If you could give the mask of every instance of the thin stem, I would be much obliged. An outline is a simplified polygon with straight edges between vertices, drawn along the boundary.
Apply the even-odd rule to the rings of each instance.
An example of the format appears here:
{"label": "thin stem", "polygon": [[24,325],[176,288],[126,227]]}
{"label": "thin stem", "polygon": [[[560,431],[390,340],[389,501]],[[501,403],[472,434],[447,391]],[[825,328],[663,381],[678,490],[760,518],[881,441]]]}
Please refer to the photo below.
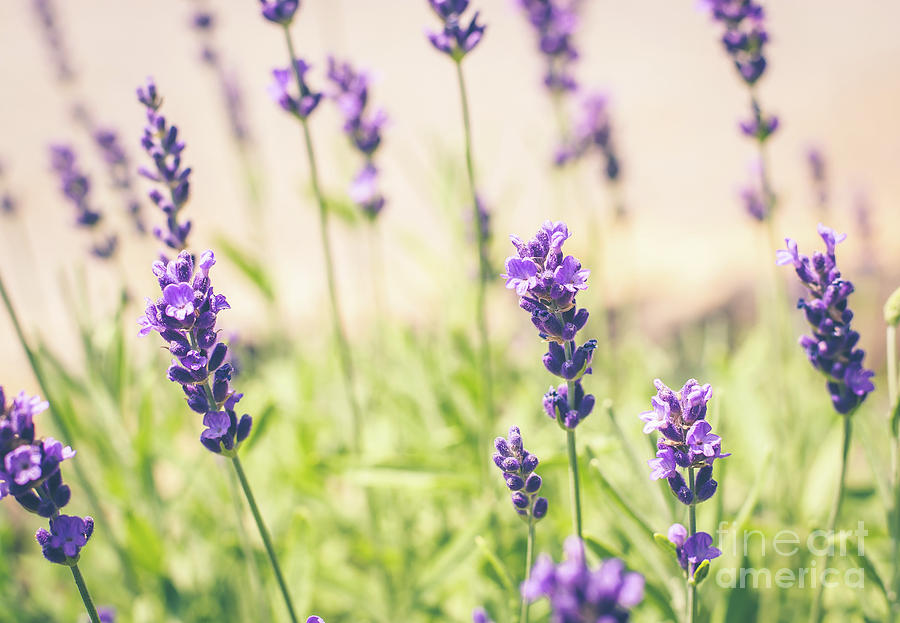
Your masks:
{"label": "thin stem", "polygon": [[570,492],[573,520],[573,525],[575,533],[580,540],[582,537],[582,527],[581,506],[579,477],[576,448],[576,442],[575,431],[571,429],[566,431],[567,447],[570,481]]}
{"label": "thin stem", "polygon": [[[309,165],[311,182],[319,209],[319,220],[321,240],[324,256],[333,326],[338,344],[339,359],[347,388],[346,392],[351,409],[353,420],[353,446],[358,452],[361,447],[361,435],[362,417],[355,393],[354,368],[349,344],[344,327],[338,299],[333,257],[328,225],[328,208],[319,183],[318,169],[309,126],[306,118],[301,118],[306,151]],[[290,57],[290,63],[299,92],[303,92],[303,83],[295,62],[296,57],[289,29],[286,25],[284,29],[286,43]]]}
{"label": "thin stem", "polygon": [[457,60],[456,67],[461,102],[465,147],[465,159],[468,178],[473,221],[475,226],[478,261],[478,273],[476,297],[476,322],[478,329],[480,345],[480,359],[484,393],[485,431],[489,431],[494,417],[493,406],[493,379],[491,365],[490,347],[486,311],[486,282],[489,271],[484,225],[479,211],[472,152],[471,125],[466,87],[461,62]]}
{"label": "thin stem", "polygon": [[231,461],[240,483],[244,494],[255,520],[281,591],[292,623],[298,622],[288,588],[284,578],[266,526],[262,517],[243,469],[239,457],[233,456]]}
{"label": "thin stem", "polygon": [[79,591],[83,602],[92,623],[100,623],[100,619],[95,607],[80,570],[76,564],[70,567],[74,580]]}
{"label": "thin stem", "polygon": [[[688,576],[687,583],[687,623],[694,623],[696,619],[696,584],[692,582],[692,578]],[[693,499],[689,507],[689,538],[696,534],[696,501]],[[690,491],[693,493],[695,488],[695,481],[694,468],[689,466],[688,470]]]}
{"label": "thin stem", "polygon": [[890,587],[891,599],[890,611],[892,621],[896,621],[900,612],[900,446],[900,441],[894,417],[894,413],[897,407],[898,393],[898,374],[897,370],[896,325],[888,324],[886,331],[886,351],[889,403],[888,421],[891,433],[891,467],[893,497],[892,506],[889,513],[890,527],[890,533],[892,541],[893,574]]}
{"label": "thin stem", "polygon": [[[829,548],[827,549],[822,570],[822,574],[827,570],[833,555],[835,536],[834,532],[839,514],[844,493],[849,450],[851,441],[852,425],[852,413],[843,415],[843,438],[841,464],[838,486],[828,520],[828,534],[831,541]],[[822,609],[824,590],[824,583],[820,583],[816,594],[814,603],[809,619],[810,623],[819,623],[824,613]]]}
{"label": "thin stem", "polygon": [[[535,534],[535,526],[533,517],[529,515],[528,526],[526,556],[525,579],[526,583],[529,579],[533,562],[533,554]],[[523,596],[521,604],[520,623],[528,623],[529,617],[530,601]]]}

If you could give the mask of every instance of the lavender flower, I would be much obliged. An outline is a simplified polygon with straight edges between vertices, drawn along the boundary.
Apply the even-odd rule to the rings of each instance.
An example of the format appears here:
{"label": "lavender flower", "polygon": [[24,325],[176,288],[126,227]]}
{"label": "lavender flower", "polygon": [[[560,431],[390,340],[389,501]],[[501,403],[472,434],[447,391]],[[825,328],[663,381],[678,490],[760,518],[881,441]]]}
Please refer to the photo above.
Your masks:
{"label": "lavender flower", "polygon": [[[74,206],[76,214],[75,225],[96,232],[102,216],[100,212],[93,209],[89,203],[90,182],[88,177],[78,168],[74,152],[69,145],[52,145],[50,149],[51,157],[51,167],[59,177],[60,189],[65,198]],[[107,259],[113,255],[117,246],[117,239],[115,235],[95,234],[98,241],[93,244],[91,250],[92,254],[102,259]]]}
{"label": "lavender flower", "polygon": [[127,197],[127,209],[137,231],[142,235],[147,231],[141,215],[141,205],[133,193],[134,184],[131,174],[131,162],[120,142],[117,133],[109,128],[99,128],[93,131],[93,136],[95,143],[99,148],[105,163],[114,188]]}
{"label": "lavender flower", "polygon": [[473,623],[493,623],[486,611],[482,608],[479,607],[474,609],[472,613],[472,619]]}
{"label": "lavender flower", "polygon": [[55,6],[53,0],[32,0],[32,5],[41,27],[44,40],[51,57],[56,73],[57,79],[64,83],[71,81],[74,77],[74,73],[69,63],[69,56],[65,49],[62,32],[59,26]]}
{"label": "lavender flower", "polygon": [[510,428],[508,438],[499,437],[495,439],[494,446],[496,450],[493,456],[494,464],[502,471],[505,482],[511,493],[511,500],[516,511],[525,521],[540,520],[547,514],[548,502],[546,498],[537,496],[542,484],[542,479],[534,471],[539,463],[538,458],[524,449],[519,427],[514,426]]}
{"label": "lavender flower", "polygon": [[[293,68],[279,68],[272,71],[274,81],[269,87],[269,93],[273,100],[277,102],[283,110],[300,119],[305,119],[317,108],[323,93],[311,91],[305,80],[305,75],[311,66],[301,59],[295,59]],[[293,95],[291,85],[294,78],[294,71],[300,84],[301,91],[298,97]]]}
{"label": "lavender flower", "polygon": [[[712,478],[714,461],[731,455],[721,451],[721,438],[711,432],[711,426],[706,420],[707,404],[713,394],[710,384],[701,385],[694,379],[689,379],[678,393],[674,392],[657,378],[654,382],[658,394],[651,399],[651,410],[641,413],[640,417],[645,423],[643,433],[659,432],[656,458],[649,460],[648,464],[651,468],[651,479],[656,480],[666,478],[672,491],[683,504],[692,505],[709,499],[716,491],[718,483]],[[690,486],[678,469],[689,469],[693,481],[693,469],[699,469],[696,479]]]}
{"label": "lavender flower", "polygon": [[762,222],[767,218],[769,211],[767,204],[758,191],[754,186],[749,185],[742,188],[739,193],[740,198],[744,206],[745,211],[755,220]]}
{"label": "lavender flower", "polygon": [[815,195],[816,205],[820,210],[825,211],[827,207],[828,201],[827,175],[825,158],[823,152],[817,147],[813,146],[808,149],[806,153],[806,159],[809,166],[810,176]]}
{"label": "lavender flower", "polygon": [[477,23],[479,12],[476,11],[467,26],[463,25],[462,15],[469,6],[469,0],[428,0],[431,7],[443,23],[443,29],[439,32],[427,32],[428,39],[436,49],[448,55],[456,62],[460,62],[464,56],[474,49],[483,37],[486,27]]}
{"label": "lavender flower", "polygon": [[578,309],[575,300],[576,293],[586,288],[590,271],[582,268],[580,262],[572,256],[563,256],[562,245],[569,236],[567,226],[561,222],[546,221],[533,239],[527,243],[515,236],[510,237],[519,255],[507,258],[505,278],[507,289],[514,289],[520,297],[520,307],[531,314],[531,319],[541,338],[548,342],[548,351],[542,359],[548,371],[566,380],[575,382],[575,405],[568,401],[568,388],[564,385],[545,394],[544,405],[550,417],[556,419],[561,426],[572,429],[591,412],[595,401],[592,395],[585,396],[579,379],[589,373],[596,341],[592,339],[576,348],[575,335],[585,325],[589,314],[585,308]]}
{"label": "lavender flower", "polygon": [[578,26],[578,11],[582,0],[516,0],[525,13],[537,36],[539,50],[545,59],[547,68],[544,77],[544,84],[553,93],[573,91],[577,89],[577,83],[572,70],[572,66],[579,56],[572,41],[573,35]]}
{"label": "lavender flower", "polygon": [[328,77],[335,88],[331,96],[336,103],[344,119],[343,129],[353,147],[364,157],[364,162],[350,188],[351,199],[372,219],[379,214],[385,203],[384,197],[377,189],[377,177],[378,171],[372,161],[375,153],[381,144],[381,130],[387,120],[387,114],[381,109],[369,110],[368,97],[369,76],[365,73],[356,71],[349,63],[338,63],[333,56],[329,60]]}
{"label": "lavender flower", "polygon": [[765,28],[763,7],[752,0],[704,0],[713,18],[721,24],[725,30],[722,36],[722,44],[732,59],[741,78],[749,85],[754,85],[766,70],[766,60],[764,54],[764,47],[769,38]]}
{"label": "lavender flower", "polygon": [[40,528],[36,533],[35,538],[41,546],[44,557],[51,562],[71,566],[77,563],[80,556],[80,552],[92,535],[94,526],[93,518],[62,515],[57,515],[49,520],[50,530]]}
{"label": "lavender flower", "polygon": [[215,293],[208,273],[216,261],[212,251],[205,252],[200,258],[195,270],[194,259],[188,251],[181,251],[175,259],[165,263],[158,261],[154,263],[153,270],[163,295],[154,302],[148,299],[145,314],[139,320],[141,337],[157,331],[167,343],[167,347],[174,357],[172,364],[168,371],[168,378],[182,386],[189,408],[202,415],[205,428],[201,435],[201,442],[209,451],[233,457],[250,432],[253,420],[246,414],[238,418],[235,408],[242,395],[233,391],[229,384],[234,370],[226,360],[228,345],[217,340],[216,319],[219,312],[231,308],[223,295]]}
{"label": "lavender flower", "polygon": [[116,619],[116,612],[114,608],[108,607],[98,607],[97,612],[101,623],[115,623]]}
{"label": "lavender flower", "polygon": [[620,173],[620,161],[611,137],[611,127],[608,97],[601,93],[592,93],[585,97],[582,104],[582,115],[577,121],[571,136],[567,138],[557,151],[555,159],[556,166],[562,166],[571,162],[581,159],[594,150],[604,158],[604,176],[611,182],[618,180]]}
{"label": "lavender flower", "polygon": [[87,542],[93,530],[93,520],[89,517],[83,518],[58,514],[59,510],[67,505],[71,496],[70,488],[63,483],[60,466],[62,462],[75,456],[75,451],[52,438],[36,439],[34,417],[47,409],[49,404],[38,397],[21,392],[8,404],[3,390],[0,386],[0,499],[11,495],[24,509],[50,520],[50,530],[40,529],[35,536],[49,562],[71,566],[77,563],[80,550]]}
{"label": "lavender flower", "polygon": [[283,26],[289,26],[300,6],[300,0],[260,0],[262,14],[265,19]]}
{"label": "lavender flower", "polygon": [[676,557],[680,565],[689,577],[693,577],[698,566],[705,560],[712,560],[720,556],[722,552],[717,548],[712,546],[713,539],[708,533],[698,532],[688,537],[688,531],[682,524],[676,523],[668,529],[668,540],[676,546]]}
{"label": "lavender flower", "polygon": [[848,297],[854,290],[853,284],[842,278],[836,264],[835,247],[846,238],[846,234],[837,234],[831,229],[819,223],[818,232],[827,247],[824,253],[816,251],[811,258],[800,254],[795,240],[786,237],[787,250],[777,251],[777,265],[793,264],[799,279],[807,287],[810,299],[799,299],[797,306],[803,310],[813,330],[811,336],[803,335],[799,341],[813,366],[825,375],[833,406],[839,414],[851,414],[875,388],[871,380],[875,373],[863,367],[864,351],[856,347],[860,336],[851,328],[852,312],[848,307]]}
{"label": "lavender flower", "polygon": [[757,101],[753,100],[751,104],[752,110],[752,117],[748,120],[739,122],[739,127],[742,133],[747,136],[756,140],[761,143],[765,142],[777,129],[780,124],[779,117],[772,115],[764,115]]}
{"label": "lavender flower", "polygon": [[138,173],[163,187],[165,194],[155,187],[148,195],[155,205],[161,209],[166,217],[166,230],[156,226],[153,233],[158,239],[172,249],[180,251],[186,247],[191,225],[190,221],[178,222],[179,214],[189,199],[191,167],[182,167],[181,155],[186,144],[178,138],[178,130],[176,126],[168,124],[166,118],[158,112],[163,102],[152,78],[148,78],[145,86],[137,89],[137,98],[146,108],[147,123],[141,141],[142,146],[154,162],[155,171],[141,166]]}
{"label": "lavender flower", "polygon": [[623,623],[629,620],[631,610],[643,600],[644,578],[638,573],[625,571],[624,562],[614,558],[603,561],[597,569],[589,569],[586,564],[583,543],[577,537],[569,536],[564,545],[566,560],[555,565],[550,557],[545,554],[540,557],[532,569],[530,578],[523,583],[521,588],[523,597],[531,601],[546,597],[550,602],[552,623],[586,623],[611,622]]}

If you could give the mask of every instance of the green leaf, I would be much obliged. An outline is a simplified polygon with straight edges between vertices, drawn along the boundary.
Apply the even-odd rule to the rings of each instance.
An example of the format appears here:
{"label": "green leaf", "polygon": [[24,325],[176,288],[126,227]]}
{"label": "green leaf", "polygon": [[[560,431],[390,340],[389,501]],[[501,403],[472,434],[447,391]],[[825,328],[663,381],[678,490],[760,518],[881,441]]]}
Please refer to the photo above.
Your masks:
{"label": "green leaf", "polygon": [[[601,487],[618,507],[629,517],[635,522],[648,537],[652,539],[654,532],[646,521],[638,515],[636,511],[627,504],[624,499],[606,478],[600,468],[600,461],[593,457],[590,462],[590,467],[592,467],[599,481]],[[588,447],[589,456],[593,454]]]}
{"label": "green leaf", "polygon": [[695,570],[691,582],[694,584],[699,585],[705,580],[709,573],[710,564],[709,560],[703,560],[699,566]]}
{"label": "green leaf", "polygon": [[484,558],[496,575],[502,589],[509,593],[515,593],[515,583],[509,570],[506,566],[493,550],[488,546],[487,541],[480,535],[475,538],[475,543]]}
{"label": "green leaf", "polygon": [[261,262],[224,237],[218,237],[217,245],[221,251],[234,265],[260,292],[267,301],[274,302],[275,298],[275,292],[272,283]]}
{"label": "green leaf", "polygon": [[330,194],[324,196],[326,207],[330,213],[343,222],[352,225],[357,223],[361,214],[360,209],[351,201],[344,196],[339,196]]}
{"label": "green leaf", "polygon": [[616,557],[621,558],[621,554],[617,553],[608,546],[602,543],[597,539],[590,535],[584,535],[584,544],[600,559],[614,558]]}

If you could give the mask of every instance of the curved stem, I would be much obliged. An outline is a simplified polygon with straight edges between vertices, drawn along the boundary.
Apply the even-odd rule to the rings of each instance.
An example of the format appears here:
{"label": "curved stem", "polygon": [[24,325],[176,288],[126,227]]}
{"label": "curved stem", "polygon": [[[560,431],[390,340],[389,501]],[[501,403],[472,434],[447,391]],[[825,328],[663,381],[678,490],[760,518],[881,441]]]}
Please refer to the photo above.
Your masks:
{"label": "curved stem", "polygon": [[[321,241],[323,250],[333,326],[338,344],[338,352],[341,366],[347,388],[346,392],[351,409],[353,421],[353,446],[358,452],[361,447],[361,434],[362,418],[360,408],[355,394],[354,369],[352,357],[344,326],[338,299],[332,249],[328,225],[328,208],[319,183],[318,169],[309,126],[305,117],[301,119],[312,187],[319,209],[319,221]],[[286,25],[284,29],[286,43],[290,57],[290,64],[299,92],[303,91],[302,80],[294,62],[296,57],[289,29]]]}
{"label": "curved stem", "polygon": [[76,564],[70,567],[73,577],[80,594],[85,607],[92,623],[101,623],[97,612],[80,570]]}
{"label": "curved stem", "polygon": [[286,582],[284,578],[267,528],[262,517],[243,469],[239,457],[233,456],[231,461],[256,523],[278,583],[288,611],[290,619],[294,623],[298,623],[298,621]]}
{"label": "curved stem", "polygon": [[[694,623],[696,619],[697,608],[696,599],[696,584],[692,582],[692,578],[688,576],[687,589],[687,623]],[[696,534],[696,502],[694,499],[689,506],[689,538]],[[688,467],[689,485],[690,489],[693,494],[695,487],[695,482],[694,467]]]}
{"label": "curved stem", "polygon": [[[848,458],[851,439],[852,428],[851,413],[843,415],[843,438],[841,464],[838,486],[828,520],[828,535],[831,541],[825,556],[822,573],[827,570],[833,556],[835,529],[840,510],[844,492]],[[824,583],[820,583],[817,590],[813,607],[809,619],[810,623],[819,623],[823,615],[822,607],[824,591]]]}
{"label": "curved stem", "polygon": [[[526,556],[525,579],[526,583],[529,579],[533,562],[533,554],[535,534],[535,527],[533,519],[529,514],[528,526]],[[530,603],[523,595],[521,603],[520,623],[529,623],[529,611]]]}
{"label": "curved stem", "polygon": [[493,379],[491,365],[490,347],[486,311],[486,282],[489,271],[486,242],[486,234],[483,221],[479,212],[472,152],[471,125],[466,87],[461,62],[457,60],[456,67],[461,102],[465,149],[465,157],[469,188],[469,200],[471,201],[472,215],[476,237],[476,247],[478,258],[478,272],[476,296],[476,322],[479,334],[481,370],[483,381],[485,419],[483,436],[490,430],[494,415],[493,410]]}

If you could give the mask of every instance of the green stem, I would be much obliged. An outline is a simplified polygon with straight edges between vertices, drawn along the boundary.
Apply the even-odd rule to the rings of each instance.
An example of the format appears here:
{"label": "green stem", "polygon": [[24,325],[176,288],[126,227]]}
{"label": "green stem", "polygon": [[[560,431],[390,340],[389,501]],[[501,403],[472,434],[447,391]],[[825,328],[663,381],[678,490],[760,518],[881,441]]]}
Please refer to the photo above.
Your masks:
{"label": "green stem", "polygon": [[886,331],[886,350],[889,405],[888,419],[891,433],[891,464],[893,499],[889,515],[892,544],[893,571],[890,589],[890,621],[897,621],[900,616],[900,441],[894,415],[897,408],[898,394],[898,383],[896,335],[896,325],[888,324]]}
{"label": "green stem", "polygon": [[262,517],[243,469],[239,457],[233,456],[231,461],[240,483],[242,489],[256,523],[278,583],[292,622],[298,623],[291,597],[272,544],[270,535]]}
{"label": "green stem", "polygon": [[[570,484],[570,495],[572,510],[573,524],[577,538],[582,539],[582,525],[580,491],[575,432],[574,428],[566,430],[567,450],[569,466]],[[576,399],[576,381],[567,381],[567,398],[570,409],[577,410]],[[565,346],[566,359],[571,362],[573,355],[573,341],[566,341]]]}
{"label": "green stem", "polygon": [[[822,573],[826,571],[832,559],[835,539],[835,529],[840,510],[845,488],[845,483],[852,429],[851,413],[843,415],[843,437],[840,473],[837,491],[833,502],[828,521],[828,536],[831,540],[825,556]],[[824,615],[822,609],[824,590],[824,583],[820,583],[817,590],[814,603],[809,618],[810,623],[819,623]]]}
{"label": "green stem", "polygon": [[[692,583],[692,578],[688,577],[687,590],[687,623],[694,623],[696,619],[696,584]],[[689,506],[689,538],[696,534],[696,502],[694,499]],[[690,491],[693,493],[695,488],[695,481],[694,468],[689,466],[688,470]]]}
{"label": "green stem", "polygon": [[476,246],[478,258],[478,273],[476,295],[476,323],[479,336],[479,345],[480,363],[483,382],[484,422],[479,447],[484,447],[493,423],[494,416],[493,403],[493,378],[491,364],[490,346],[486,310],[486,288],[489,269],[486,244],[487,240],[483,222],[479,211],[472,152],[471,124],[466,86],[462,69],[461,60],[456,60],[456,67],[461,103],[465,148],[465,159],[469,188],[469,199],[471,203],[472,215],[476,237]]}
{"label": "green stem", "polygon": [[[333,326],[338,344],[339,359],[347,388],[346,392],[351,409],[353,421],[353,447],[359,452],[362,442],[362,418],[360,408],[355,394],[354,369],[352,357],[344,326],[338,299],[333,257],[328,222],[328,208],[319,183],[318,169],[309,125],[305,117],[301,119],[312,187],[319,207],[319,220],[321,241],[323,250]],[[299,92],[303,92],[303,83],[295,63],[296,56],[289,29],[286,25],[284,29],[286,43],[290,57],[290,64]]]}
{"label": "green stem", "polygon": [[70,567],[74,580],[79,591],[83,602],[92,623],[100,623],[100,619],[86,585],[83,577],[77,564]]}
{"label": "green stem", "polygon": [[[533,519],[529,514],[528,526],[526,556],[525,579],[526,583],[529,579],[533,562],[533,554],[535,534],[535,525]],[[523,597],[521,602],[520,623],[529,623],[529,613],[530,603],[527,599]]]}

